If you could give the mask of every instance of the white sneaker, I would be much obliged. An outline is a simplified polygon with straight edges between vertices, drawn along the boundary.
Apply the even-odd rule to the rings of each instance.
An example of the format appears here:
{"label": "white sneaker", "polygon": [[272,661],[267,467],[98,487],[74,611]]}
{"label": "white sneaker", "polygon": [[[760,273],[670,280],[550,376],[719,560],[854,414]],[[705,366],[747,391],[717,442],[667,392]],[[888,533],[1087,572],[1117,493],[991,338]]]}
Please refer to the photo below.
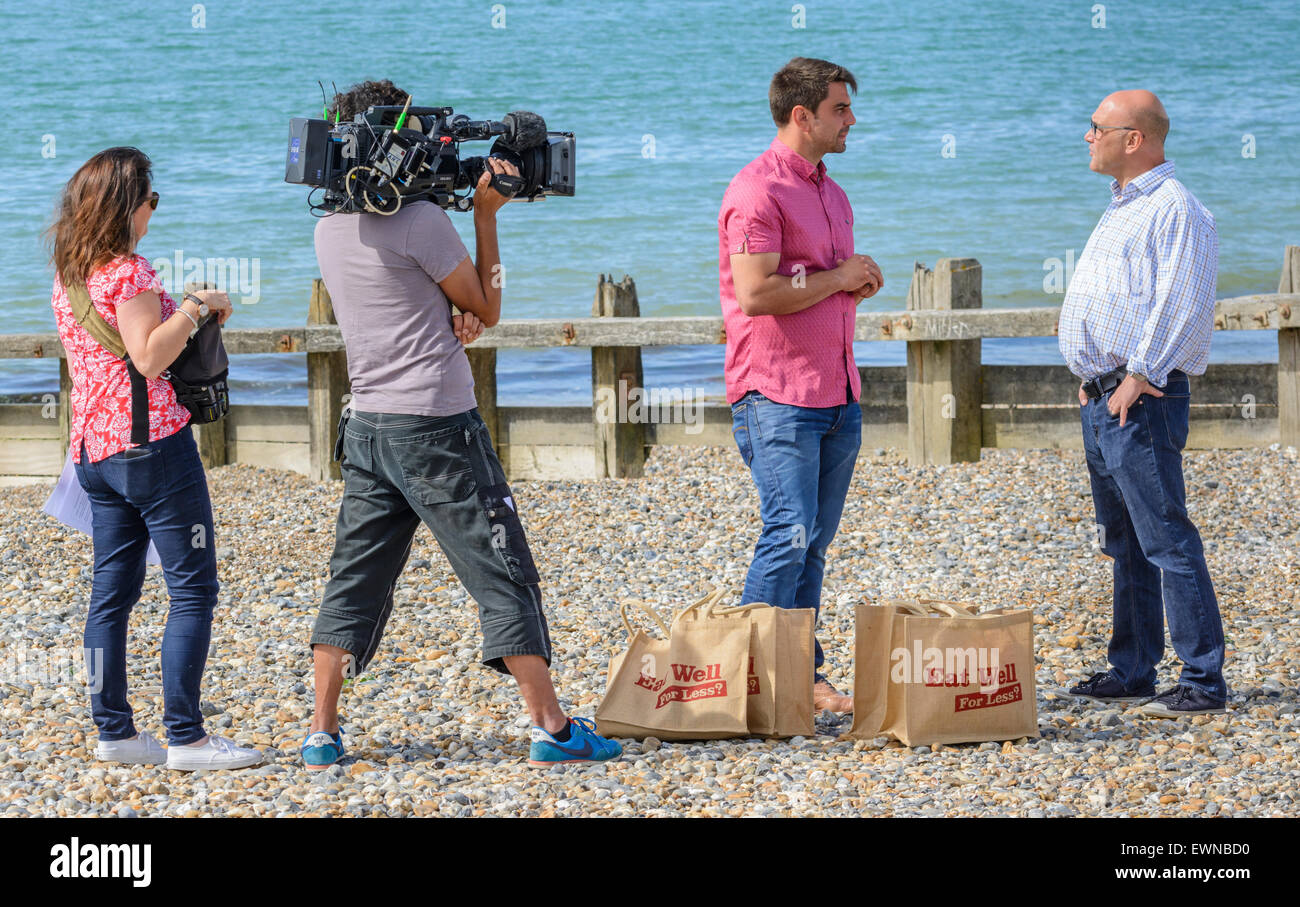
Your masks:
{"label": "white sneaker", "polygon": [[263,762],[263,756],[258,750],[240,747],[225,738],[210,735],[202,746],[181,745],[168,747],[166,762],[168,768],[181,771],[235,769],[247,767]]}
{"label": "white sneaker", "polygon": [[140,732],[135,739],[108,741],[99,741],[95,753],[97,760],[104,762],[113,762],[127,764],[162,764],[168,761],[167,752],[153,736],[146,732]]}

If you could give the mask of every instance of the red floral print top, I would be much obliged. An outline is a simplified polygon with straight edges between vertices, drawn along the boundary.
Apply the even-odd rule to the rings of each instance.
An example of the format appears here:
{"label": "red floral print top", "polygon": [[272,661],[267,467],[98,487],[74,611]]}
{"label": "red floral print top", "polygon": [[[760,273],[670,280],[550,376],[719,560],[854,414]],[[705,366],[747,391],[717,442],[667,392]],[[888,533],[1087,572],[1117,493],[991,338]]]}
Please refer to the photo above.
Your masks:
{"label": "red floral print top", "polygon": [[[70,445],[74,462],[80,463],[83,442],[91,462],[97,462],[131,447],[131,389],[127,365],[103,347],[75,319],[62,281],[56,274],[52,298],[58,333],[66,353],[72,383],[71,398],[72,411]],[[164,321],[177,309],[173,301],[163,289],[151,264],[141,255],[123,256],[96,270],[87,281],[88,292],[98,313],[110,326],[117,328],[117,306],[144,291],[155,290],[161,297],[161,316]],[[162,378],[147,379],[150,441],[168,437],[189,424],[191,413],[178,403],[171,384]]]}

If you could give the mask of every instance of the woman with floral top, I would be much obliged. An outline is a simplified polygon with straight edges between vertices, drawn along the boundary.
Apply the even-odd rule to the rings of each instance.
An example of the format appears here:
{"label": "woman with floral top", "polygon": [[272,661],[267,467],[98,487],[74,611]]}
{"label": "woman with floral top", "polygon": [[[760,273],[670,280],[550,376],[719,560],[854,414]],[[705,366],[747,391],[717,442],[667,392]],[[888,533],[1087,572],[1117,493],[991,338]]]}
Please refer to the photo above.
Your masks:
{"label": "woman with floral top", "polygon": [[[84,637],[94,720],[100,734],[96,755],[101,761],[162,765],[181,770],[235,768],[261,762],[261,753],[206,734],[200,709],[200,688],[210,642],[211,623],[218,592],[212,511],[204,472],[189,425],[190,416],[162,373],[178,355],[208,309],[224,323],[232,311],[226,293],[206,290],[186,297],[179,308],[163,289],[147,259],[134,253],[160,197],[151,187],[151,160],[139,149],[120,147],[98,152],[75,173],[64,188],[56,222],[50,227],[55,274],[52,303],[73,386],[70,449],[78,480],[92,504],[94,574]],[[160,554],[170,600],[161,656],[167,750],[148,732],[137,732],[127,694],[126,660],[128,617],[140,596],[150,538]],[[128,363],[101,345],[84,326],[90,313],[79,323],[69,299],[69,287],[76,296],[87,290],[95,312],[120,335],[130,363],[147,386],[148,443],[132,444],[132,389]]]}

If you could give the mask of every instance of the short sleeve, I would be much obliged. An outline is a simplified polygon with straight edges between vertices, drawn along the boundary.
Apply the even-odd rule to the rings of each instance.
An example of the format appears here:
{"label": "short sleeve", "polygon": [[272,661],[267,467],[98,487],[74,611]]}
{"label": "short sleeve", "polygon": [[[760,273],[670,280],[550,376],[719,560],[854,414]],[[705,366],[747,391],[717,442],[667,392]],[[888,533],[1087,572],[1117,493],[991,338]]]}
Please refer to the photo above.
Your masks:
{"label": "short sleeve", "polygon": [[743,252],[758,254],[782,251],[782,218],[780,212],[771,196],[759,187],[739,189],[733,188],[724,202],[723,221],[728,254]]}
{"label": "short sleeve", "polygon": [[406,244],[406,254],[420,265],[425,272],[436,283],[442,283],[469,254],[446,211],[433,204],[426,204],[412,221]]}
{"label": "short sleeve", "polygon": [[117,259],[98,271],[87,283],[93,299],[110,308],[115,313],[118,306],[144,292],[161,289],[156,273],[146,258],[138,254]]}

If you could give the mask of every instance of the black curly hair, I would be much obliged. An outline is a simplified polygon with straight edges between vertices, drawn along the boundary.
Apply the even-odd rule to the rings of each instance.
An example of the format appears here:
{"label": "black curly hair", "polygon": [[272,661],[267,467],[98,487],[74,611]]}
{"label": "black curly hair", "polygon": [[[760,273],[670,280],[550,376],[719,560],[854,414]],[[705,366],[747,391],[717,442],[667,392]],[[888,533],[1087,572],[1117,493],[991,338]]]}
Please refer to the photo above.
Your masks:
{"label": "black curly hair", "polygon": [[371,106],[395,106],[405,104],[409,94],[394,85],[392,81],[386,79],[378,81],[367,81],[354,85],[346,91],[336,94],[331,103],[328,112],[328,118],[333,122],[337,116],[341,122],[350,122],[359,114]]}

